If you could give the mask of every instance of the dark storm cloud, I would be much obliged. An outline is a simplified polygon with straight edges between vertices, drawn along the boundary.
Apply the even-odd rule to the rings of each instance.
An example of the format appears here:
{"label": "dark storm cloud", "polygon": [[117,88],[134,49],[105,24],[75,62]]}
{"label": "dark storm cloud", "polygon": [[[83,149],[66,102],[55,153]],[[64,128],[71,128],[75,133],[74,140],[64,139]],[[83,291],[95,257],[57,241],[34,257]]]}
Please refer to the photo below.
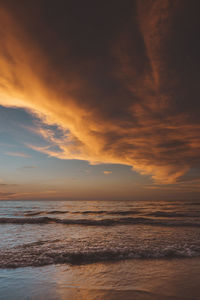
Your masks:
{"label": "dark storm cloud", "polygon": [[57,125],[63,132],[62,138],[56,137],[51,131],[42,128],[37,131],[60,150],[54,152],[52,147],[39,147],[32,145],[32,148],[63,159],[72,158],[87,160],[93,163],[119,163],[129,165],[144,174],[151,174],[155,180],[168,183],[174,182],[188,170],[199,165],[200,161],[199,152],[200,148],[199,99],[200,94],[199,77],[200,61],[199,57],[200,43],[198,39],[200,27],[198,12],[200,7],[199,1],[175,0],[103,1],[21,1],[7,0],[0,3],[1,26],[0,33],[1,44],[0,49],[0,105],[23,107],[38,115],[44,123]]}

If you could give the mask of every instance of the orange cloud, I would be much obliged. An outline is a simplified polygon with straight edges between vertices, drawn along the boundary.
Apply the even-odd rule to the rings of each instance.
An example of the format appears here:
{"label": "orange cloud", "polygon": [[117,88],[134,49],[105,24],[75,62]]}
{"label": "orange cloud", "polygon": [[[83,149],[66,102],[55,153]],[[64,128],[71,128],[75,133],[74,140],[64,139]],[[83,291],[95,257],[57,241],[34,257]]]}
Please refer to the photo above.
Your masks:
{"label": "orange cloud", "polygon": [[102,172],[106,175],[108,175],[112,174],[112,171],[106,170]]}
{"label": "orange cloud", "polygon": [[[176,37],[179,33],[175,26],[180,9],[183,13],[182,24],[185,22],[186,10],[184,10],[185,1],[149,1],[138,1],[134,8],[137,12],[137,19],[127,10],[128,22],[120,21],[116,13],[116,26],[110,25],[110,19],[105,17],[107,28],[102,28],[102,16],[95,9],[95,22],[90,14],[86,23],[84,15],[80,13],[80,21],[75,17],[78,9],[74,7],[70,13],[65,10],[66,16],[61,9],[57,11],[57,18],[49,20],[42,10],[38,12],[35,4],[24,4],[23,8],[11,1],[8,5],[4,0],[0,6],[0,15],[2,26],[0,33],[0,104],[9,107],[21,107],[38,116],[44,124],[57,125],[62,132],[62,137],[56,137],[52,130],[38,127],[38,133],[50,142],[48,146],[27,145],[33,149],[61,159],[73,159],[88,160],[91,164],[104,163],[115,163],[129,165],[142,174],[151,175],[156,182],[173,183],[189,169],[199,164],[200,135],[200,127],[195,100],[191,104],[192,109],[188,110],[186,95],[194,97],[194,88],[196,92],[196,99],[200,94],[198,88],[198,80],[192,82],[192,93],[187,72],[181,72],[180,62],[176,52]],[[74,27],[67,23],[69,17],[72,23],[77,20]],[[183,47],[182,57],[190,51]],[[189,74],[193,74],[193,69],[186,65]],[[27,19],[26,15],[31,6],[31,13]],[[99,28],[105,33],[98,36]],[[120,6],[116,12],[121,15]],[[108,5],[108,10],[112,11],[112,7]],[[182,37],[182,45],[186,43]]]}

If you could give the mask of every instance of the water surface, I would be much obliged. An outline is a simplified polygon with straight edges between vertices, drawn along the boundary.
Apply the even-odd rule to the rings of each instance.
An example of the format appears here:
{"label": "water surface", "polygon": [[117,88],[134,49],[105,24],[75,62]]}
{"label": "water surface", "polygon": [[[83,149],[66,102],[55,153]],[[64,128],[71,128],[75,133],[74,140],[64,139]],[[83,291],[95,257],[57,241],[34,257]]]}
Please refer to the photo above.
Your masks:
{"label": "water surface", "polygon": [[[125,298],[121,295],[126,292],[126,298],[133,297],[133,291],[135,299],[165,299],[162,297],[183,297],[180,299],[199,299],[200,295],[197,282],[200,278],[199,266],[200,248],[200,203],[196,201],[154,201],[137,201],[72,201],[1,201],[0,220],[0,291],[1,299],[15,299],[14,295],[22,299],[22,289],[28,299],[32,299],[45,297],[49,299],[66,299],[66,295],[72,299],[95,299],[98,294],[99,299],[116,299]],[[178,292],[174,289],[173,280],[180,280]],[[170,293],[169,283],[173,285],[172,291]],[[13,294],[15,290],[19,294]]]}

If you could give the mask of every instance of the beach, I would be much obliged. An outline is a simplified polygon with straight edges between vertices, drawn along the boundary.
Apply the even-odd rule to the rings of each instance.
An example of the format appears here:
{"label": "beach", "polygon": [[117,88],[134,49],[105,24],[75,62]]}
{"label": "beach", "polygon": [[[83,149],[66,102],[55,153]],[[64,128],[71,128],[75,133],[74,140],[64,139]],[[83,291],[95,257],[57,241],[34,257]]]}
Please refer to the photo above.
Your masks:
{"label": "beach", "polygon": [[117,299],[155,300],[166,299],[199,299],[200,291],[200,259],[192,259],[152,260],[132,260],[114,263],[106,263],[77,266],[56,265],[43,267],[31,267],[15,269],[5,269],[0,271],[0,291],[1,299],[50,299],[54,300],[67,299],[79,299],[83,300],[104,299],[112,300]]}

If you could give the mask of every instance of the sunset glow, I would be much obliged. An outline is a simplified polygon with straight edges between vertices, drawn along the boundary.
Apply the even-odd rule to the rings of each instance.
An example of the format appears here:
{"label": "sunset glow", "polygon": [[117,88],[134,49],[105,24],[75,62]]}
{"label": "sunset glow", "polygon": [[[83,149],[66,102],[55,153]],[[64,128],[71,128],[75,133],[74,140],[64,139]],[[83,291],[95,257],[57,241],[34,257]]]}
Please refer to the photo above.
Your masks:
{"label": "sunset glow", "polygon": [[[128,178],[128,198],[145,197],[146,191],[158,190],[163,186],[172,191],[180,189],[185,181],[190,190],[199,179],[197,170],[199,166],[200,133],[199,114],[199,83],[197,75],[199,63],[197,59],[199,44],[192,36],[197,29],[196,22],[195,7],[189,7],[186,1],[147,1],[126,2],[123,13],[120,5],[111,3],[105,7],[97,4],[89,6],[80,4],[80,10],[84,11],[83,15],[71,4],[63,11],[64,4],[63,0],[55,8],[51,4],[47,7],[39,1],[0,1],[0,15],[2,27],[0,33],[1,46],[0,51],[0,102],[3,114],[22,115],[16,126],[23,127],[24,135],[16,152],[11,149],[16,146],[15,140],[9,140],[9,145],[2,150],[4,155],[23,158],[20,162],[22,166],[37,164],[38,154],[45,163],[48,157],[49,165],[60,164],[55,158],[62,160],[68,174],[68,161],[80,161],[80,169],[84,164],[85,174],[97,169],[100,175],[107,174],[106,181],[126,170]],[[32,193],[35,179],[30,170],[27,182],[20,181],[21,188],[12,188],[14,195]],[[115,188],[112,181],[103,197],[110,197]],[[62,198],[69,197],[64,185],[52,190],[62,190]],[[180,31],[189,17],[190,27],[185,28],[186,34],[181,36]],[[9,116],[1,131],[7,134],[10,120]],[[127,190],[127,182],[122,179],[121,190]],[[2,197],[7,197],[6,186],[2,186]],[[44,189],[33,193],[33,198],[44,193]],[[35,168],[33,173],[40,177],[41,170]],[[4,183],[7,184],[6,176],[0,174]],[[71,193],[75,192],[76,185],[74,180]],[[104,27],[100,18],[104,11]],[[88,196],[86,192],[81,192],[83,198]],[[16,172],[15,166],[9,171]],[[82,22],[86,15],[87,23]],[[96,189],[99,189],[96,176]],[[107,166],[111,173],[106,173]],[[112,12],[112,23],[109,16]],[[31,118],[31,122],[27,122],[27,118]],[[70,162],[70,170],[74,168]],[[56,15],[52,14],[56,8]],[[112,164],[116,171],[112,171]],[[67,174],[65,182],[69,180]],[[47,191],[51,190],[47,184]]]}

